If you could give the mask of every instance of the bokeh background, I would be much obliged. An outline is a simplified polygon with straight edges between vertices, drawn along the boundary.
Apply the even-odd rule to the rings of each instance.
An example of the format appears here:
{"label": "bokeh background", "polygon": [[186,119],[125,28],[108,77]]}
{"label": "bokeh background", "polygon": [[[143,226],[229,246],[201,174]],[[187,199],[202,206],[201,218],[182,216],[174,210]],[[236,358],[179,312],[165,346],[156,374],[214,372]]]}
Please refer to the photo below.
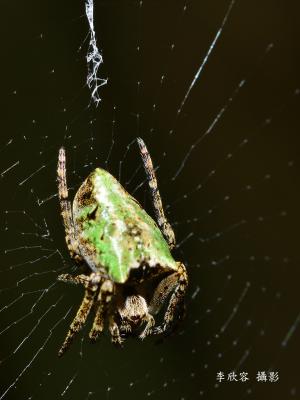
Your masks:
{"label": "bokeh background", "polygon": [[[299,297],[299,88],[299,4],[295,1],[234,1],[226,23],[222,24],[231,4],[229,0],[199,1],[115,0],[107,1],[95,0],[95,28],[98,46],[105,58],[98,74],[109,83],[99,91],[102,102],[95,109],[86,82],[86,56],[89,34],[83,1],[5,1],[1,8],[1,115],[1,208],[0,371],[1,399],[154,399],[263,399],[267,396],[277,399],[299,398],[299,363],[298,359],[300,310]],[[64,357],[58,360],[57,353],[82,296],[82,289],[55,282],[58,273],[75,271],[66,249],[56,193],[56,165],[58,148],[63,144],[67,149],[70,196],[95,166],[106,168],[152,213],[135,138],[144,137],[156,165],[161,192],[179,244],[174,255],[186,263],[190,278],[186,318],[175,334],[164,340],[150,338],[142,342],[130,338],[122,350],[113,348],[106,333],[95,346],[88,343],[88,324]],[[221,371],[226,375],[232,371],[249,373],[248,382],[217,382],[216,375]],[[185,101],[185,96],[219,29],[220,35],[202,71]],[[256,382],[257,371],[278,372],[279,382]]]}

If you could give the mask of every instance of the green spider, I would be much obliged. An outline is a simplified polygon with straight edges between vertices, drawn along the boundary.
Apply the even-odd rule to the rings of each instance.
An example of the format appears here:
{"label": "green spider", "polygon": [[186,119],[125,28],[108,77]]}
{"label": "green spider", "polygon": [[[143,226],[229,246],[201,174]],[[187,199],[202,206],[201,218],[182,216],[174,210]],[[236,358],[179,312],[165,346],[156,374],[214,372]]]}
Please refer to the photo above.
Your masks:
{"label": "green spider", "polygon": [[[97,167],[82,184],[76,194],[72,205],[68,198],[68,191],[66,179],[66,158],[64,148],[60,148],[57,169],[58,193],[68,249],[72,258],[78,263],[88,267],[88,273],[75,276],[64,273],[57,278],[61,281],[83,285],[85,289],[84,297],[58,354],[62,356],[69,347],[75,335],[84,325],[93,305],[95,310],[95,316],[89,336],[92,340],[96,340],[103,330],[106,317],[113,344],[122,344],[124,334],[143,328],[139,336],[143,340],[147,335],[163,333],[171,327],[176,313],[183,302],[188,282],[185,266],[180,262],[175,262],[169,250],[175,247],[175,235],[164,213],[151,158],[142,139],[137,138],[151,193],[157,224],[153,220],[140,205],[121,185],[110,173]],[[169,300],[161,326],[155,326],[154,316],[158,314],[167,299]]]}

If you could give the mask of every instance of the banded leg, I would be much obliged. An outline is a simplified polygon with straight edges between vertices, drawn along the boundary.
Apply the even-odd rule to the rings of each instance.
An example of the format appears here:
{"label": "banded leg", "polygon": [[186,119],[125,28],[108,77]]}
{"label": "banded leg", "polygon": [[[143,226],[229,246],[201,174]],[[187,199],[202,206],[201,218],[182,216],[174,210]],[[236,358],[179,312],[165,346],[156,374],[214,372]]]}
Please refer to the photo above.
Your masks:
{"label": "banded leg", "polygon": [[111,342],[117,345],[121,345],[123,341],[122,336],[121,338],[120,331],[118,325],[115,320],[115,314],[111,314],[109,317],[109,329],[111,336]]}
{"label": "banded leg", "polygon": [[151,193],[153,206],[157,222],[159,226],[171,249],[175,247],[176,241],[174,232],[170,224],[166,218],[164,212],[161,197],[158,188],[157,181],[151,158],[146,146],[144,142],[141,138],[137,138],[138,143],[144,167],[147,177]]}
{"label": "banded leg", "polygon": [[178,275],[177,270],[160,281],[154,292],[153,296],[149,304],[149,314],[150,312],[153,316],[154,315],[158,314],[166,300],[170,294],[170,293],[174,291],[178,283]]}
{"label": "banded leg", "polygon": [[143,331],[139,336],[139,338],[143,340],[149,335],[152,333],[152,329],[155,324],[155,322],[154,317],[150,314],[148,313],[143,320],[147,322],[145,327]]}
{"label": "banded leg", "polygon": [[110,280],[106,280],[102,285],[99,292],[97,302],[97,306],[94,320],[92,328],[89,334],[90,339],[94,341],[97,339],[102,332],[104,327],[104,322],[108,307],[113,295],[113,284]]}
{"label": "banded leg", "polygon": [[89,277],[88,275],[83,275],[83,274],[75,276],[74,276],[70,274],[62,274],[57,277],[57,280],[67,283],[74,284],[81,284],[86,287],[89,283],[90,278]]}
{"label": "banded leg", "polygon": [[96,291],[88,287],[85,291],[84,298],[71,325],[66,337],[58,353],[58,356],[61,357],[70,346],[75,336],[80,330],[85,323],[91,308],[93,304],[96,293]]}
{"label": "banded leg", "polygon": [[[173,322],[176,313],[180,307],[183,303],[185,294],[188,284],[188,279],[185,267],[182,263],[179,263],[179,267],[177,272],[171,275],[166,278],[159,284],[157,289],[154,295],[154,300],[150,302],[149,312],[152,306],[153,312],[158,312],[160,308],[159,304],[161,304],[160,301],[164,301],[168,295],[163,294],[164,289],[169,295],[173,290],[166,312],[164,316],[164,320],[161,326],[155,327],[153,331],[154,334],[159,334],[163,333],[168,330],[171,326]],[[174,281],[171,280],[171,278],[174,274]],[[169,288],[166,284],[170,284]],[[169,281],[165,281],[168,279],[169,277]]]}
{"label": "banded leg", "polygon": [[73,257],[78,261],[83,261],[79,253],[78,246],[75,235],[75,230],[73,221],[72,208],[71,203],[68,198],[68,191],[66,177],[66,160],[65,151],[62,146],[59,151],[58,163],[57,168],[58,194],[62,217],[65,230],[67,246],[72,257]]}
{"label": "banded leg", "polygon": [[90,289],[94,291],[99,287],[99,285],[103,279],[102,275],[100,273],[94,272],[89,275],[82,274],[75,276],[74,276],[70,274],[62,274],[57,277],[58,280],[64,282],[74,284],[82,284],[86,289]]}

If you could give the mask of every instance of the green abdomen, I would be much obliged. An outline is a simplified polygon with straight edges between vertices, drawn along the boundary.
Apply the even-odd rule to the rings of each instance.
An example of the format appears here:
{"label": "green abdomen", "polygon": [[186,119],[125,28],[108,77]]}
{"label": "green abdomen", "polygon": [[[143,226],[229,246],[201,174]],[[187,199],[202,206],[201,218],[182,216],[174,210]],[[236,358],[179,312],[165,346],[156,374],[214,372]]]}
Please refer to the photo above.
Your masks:
{"label": "green abdomen", "polygon": [[154,221],[126,191],[114,177],[106,171],[98,168],[89,175],[89,176],[79,189],[73,203],[73,214],[82,253],[87,262],[94,270],[103,267],[115,282],[122,283],[126,281],[132,268],[137,268],[144,262],[151,267],[159,265],[165,268],[176,269],[176,264],[170,252],[167,244],[161,232]]}

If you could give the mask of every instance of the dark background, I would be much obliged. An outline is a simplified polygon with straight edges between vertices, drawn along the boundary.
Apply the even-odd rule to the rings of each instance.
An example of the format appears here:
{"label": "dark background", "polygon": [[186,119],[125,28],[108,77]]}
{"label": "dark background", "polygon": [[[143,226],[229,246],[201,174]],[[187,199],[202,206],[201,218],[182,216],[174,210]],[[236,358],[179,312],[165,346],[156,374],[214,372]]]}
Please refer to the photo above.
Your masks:
{"label": "dark background", "polygon": [[[95,27],[99,46],[105,60],[98,73],[110,81],[100,91],[102,102],[97,109],[92,105],[86,82],[87,24],[83,1],[3,1],[1,7],[1,169],[1,206],[0,379],[2,399],[142,399],[146,398],[165,399],[263,399],[267,396],[277,399],[299,398],[299,253],[299,87],[299,3],[295,1],[237,1],[202,73],[179,114],[178,109],[191,82],[221,25],[230,1],[126,1],[95,1]],[[121,351],[110,345],[108,333],[95,345],[88,343],[88,325],[62,360],[56,354],[82,297],[82,289],[55,282],[60,271],[71,271],[73,266],[66,249],[56,194],[56,163],[58,149],[63,143],[67,150],[69,184],[72,196],[86,175],[97,166],[108,168],[152,213],[146,187],[135,190],[144,178],[137,147],[133,141],[138,135],[143,137],[157,166],[161,192],[180,245],[174,255],[186,263],[190,278],[186,318],[175,335],[162,341],[150,338],[142,343],[131,338]],[[233,371],[249,373],[250,382],[216,382],[216,373]],[[257,371],[278,371],[280,380],[275,383],[258,383],[255,378]],[[200,140],[224,106],[226,110],[209,134]],[[230,100],[243,78],[246,84]],[[185,166],[177,177],[178,168],[186,158]]]}

